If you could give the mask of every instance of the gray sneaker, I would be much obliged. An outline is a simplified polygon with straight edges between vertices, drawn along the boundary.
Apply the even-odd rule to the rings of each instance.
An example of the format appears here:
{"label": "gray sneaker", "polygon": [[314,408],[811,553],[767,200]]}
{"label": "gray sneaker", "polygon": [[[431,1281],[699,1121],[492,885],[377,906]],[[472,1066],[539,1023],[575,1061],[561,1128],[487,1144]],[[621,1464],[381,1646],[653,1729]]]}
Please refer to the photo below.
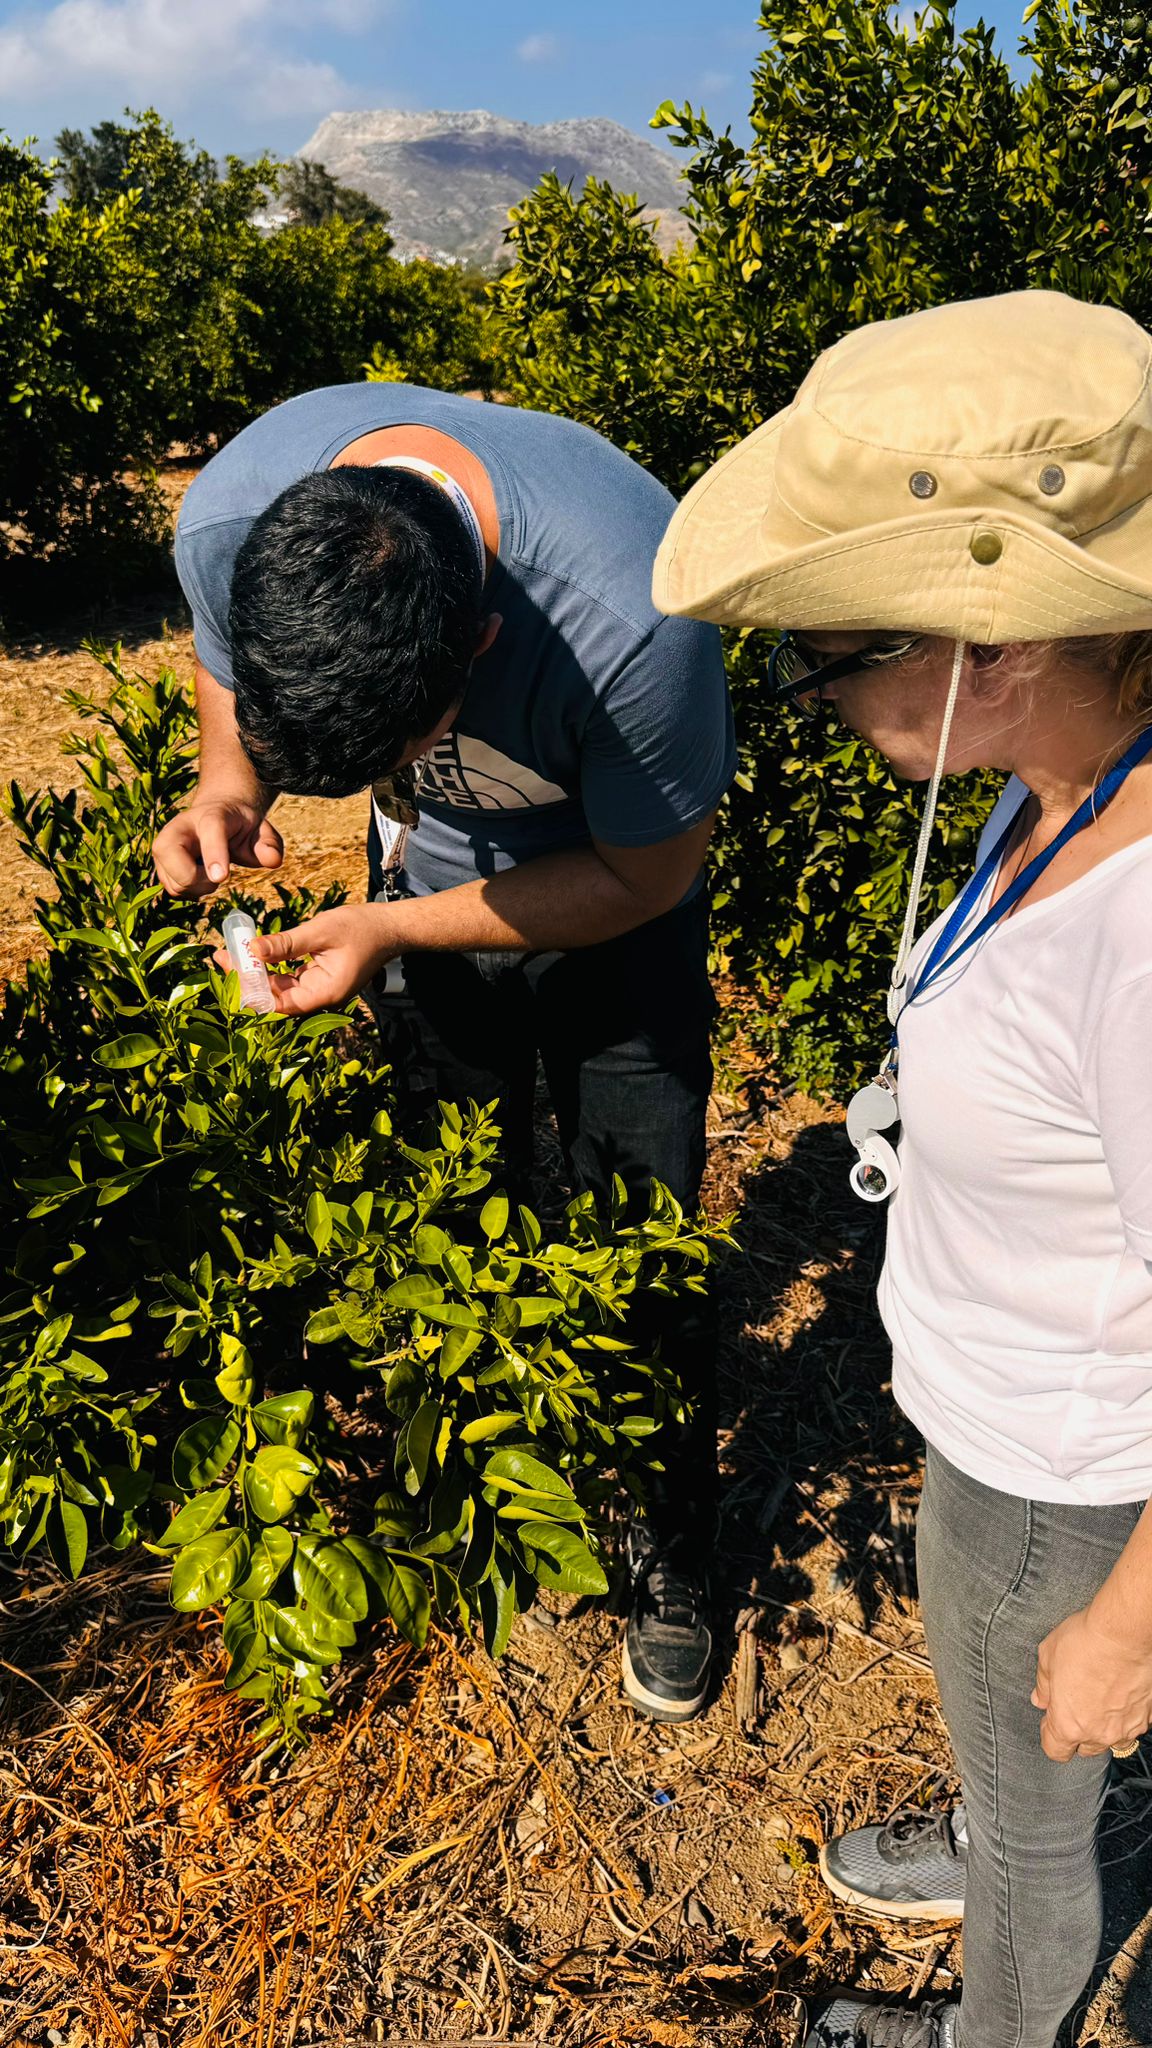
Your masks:
{"label": "gray sneaker", "polygon": [[820,1870],[829,1889],[846,1903],[899,1920],[932,1920],[963,1917],[967,1845],[966,1815],[961,1805],[951,1815],[904,1808],[884,1824],[855,1830],[829,1841],[820,1851]]}
{"label": "gray sneaker", "polygon": [[805,2048],[954,2048],[956,2020],[959,2008],[955,2002],[928,2001],[916,2009],[876,2004],[849,1995],[834,1999],[818,2014],[805,2039]]}

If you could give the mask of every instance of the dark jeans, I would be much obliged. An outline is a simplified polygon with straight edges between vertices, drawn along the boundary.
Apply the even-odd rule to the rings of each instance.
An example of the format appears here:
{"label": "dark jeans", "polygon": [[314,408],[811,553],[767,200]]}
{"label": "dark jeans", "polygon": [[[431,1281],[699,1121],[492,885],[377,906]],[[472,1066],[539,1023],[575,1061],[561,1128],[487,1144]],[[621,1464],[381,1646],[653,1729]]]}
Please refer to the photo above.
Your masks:
{"label": "dark jeans", "polygon": [[930,1448],[916,1540],[924,1625],[947,1725],[962,1777],[969,1833],[964,1920],[964,1984],[957,2041],[964,2048],[1052,2048],[1063,2019],[1076,2002],[1096,1963],[1102,1926],[1097,1824],[1111,1756],[1054,1763],[1040,1748],[1040,1714],[1030,1703],[1039,1645],[1055,1626],[1088,1604],[1110,1571],[1141,1515],[1142,1503],[1111,1506],[1050,1505],[999,1493],[965,1476]]}
{"label": "dark jeans", "polygon": [[[509,1179],[522,1181],[531,1162],[537,1061],[542,1065],[573,1184],[607,1204],[614,1174],[626,1183],[631,1217],[646,1214],[652,1179],[659,1179],[691,1213],[697,1204],[705,1159],[705,1124],[712,1072],[709,1036],[715,1005],[708,974],[708,905],[704,892],[692,901],[618,938],[562,954],[517,956],[411,953],[402,962],[411,1005],[385,998],[374,1005],[388,1035],[390,1010],[396,1018],[394,1058],[418,1067],[428,1099],[498,1101]],[[653,1516],[669,1533],[709,1531],[714,1510],[716,1421],[715,1312],[711,1299],[676,1303],[650,1293],[639,1301],[631,1333],[639,1343],[659,1342],[662,1354],[676,1364],[693,1396],[692,1424],[650,1441],[667,1468]],[[413,1035],[406,1053],[396,1040],[407,1029]]]}

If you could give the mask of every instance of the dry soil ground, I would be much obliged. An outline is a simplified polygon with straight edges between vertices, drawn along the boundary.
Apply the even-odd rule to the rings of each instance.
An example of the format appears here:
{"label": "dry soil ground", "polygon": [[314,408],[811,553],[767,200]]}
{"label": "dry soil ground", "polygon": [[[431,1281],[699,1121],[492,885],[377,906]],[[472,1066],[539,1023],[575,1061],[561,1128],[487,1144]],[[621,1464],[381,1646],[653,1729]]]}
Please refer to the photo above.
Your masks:
{"label": "dry soil ground", "polygon": [[[839,1112],[779,1094],[751,1057],[736,1056],[714,1103],[709,1207],[737,1211],[741,1250],[724,1279],[724,1526],[718,1572],[723,1618],[723,1677],[706,1717],[678,1732],[637,1720],[618,1697],[616,1620],[607,1608],[550,1599],[521,1621],[499,1670],[470,1643],[446,1635],[422,1658],[384,1637],[340,1678],[336,1721],[291,1763],[259,1758],[245,1716],[220,1692],[217,1629],[170,1611],[161,1577],[112,1559],[74,1588],[45,1572],[7,1580],[0,1672],[0,2048],[292,2048],[418,2041],[791,2048],[802,2036],[804,1997],[845,1979],[914,1995],[946,1992],[962,1965],[957,1929],[867,1920],[826,1896],[814,1860],[830,1832],[955,1790],[916,1609],[910,1524],[919,1487],[919,1447],[891,1409],[884,1342],[871,1305],[881,1226],[848,1195]],[[57,625],[0,660],[2,773],[63,786],[61,688],[100,682],[79,644],[85,632],[123,641],[131,665],[190,667],[190,638],[175,595]],[[1107,1814],[1110,1967],[1067,2038],[1122,2048],[1152,2041],[1152,1985],[1142,1959],[1152,1888],[1146,1764],[1125,1765]],[[285,804],[294,880],[360,882],[361,804]],[[13,973],[35,946],[34,887],[5,826],[0,844],[3,965]]]}

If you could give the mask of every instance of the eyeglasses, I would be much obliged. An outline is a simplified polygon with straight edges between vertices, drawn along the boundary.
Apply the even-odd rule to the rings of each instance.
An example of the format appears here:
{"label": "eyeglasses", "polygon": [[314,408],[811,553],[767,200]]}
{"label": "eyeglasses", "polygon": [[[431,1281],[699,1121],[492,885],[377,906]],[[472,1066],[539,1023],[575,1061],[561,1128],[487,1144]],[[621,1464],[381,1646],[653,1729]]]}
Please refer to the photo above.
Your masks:
{"label": "eyeglasses", "polygon": [[815,718],[820,707],[824,687],[837,679],[902,660],[916,647],[920,636],[908,636],[881,641],[829,660],[793,634],[785,631],[771,652],[768,665],[767,685],[770,702],[790,706],[808,718]]}

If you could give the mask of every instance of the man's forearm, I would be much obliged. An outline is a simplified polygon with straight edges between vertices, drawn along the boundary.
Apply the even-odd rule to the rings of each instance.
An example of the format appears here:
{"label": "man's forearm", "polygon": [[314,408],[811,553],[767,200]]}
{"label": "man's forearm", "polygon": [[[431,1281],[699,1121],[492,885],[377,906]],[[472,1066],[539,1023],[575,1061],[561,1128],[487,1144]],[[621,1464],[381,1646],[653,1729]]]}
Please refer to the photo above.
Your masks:
{"label": "man's forearm", "polygon": [[278,793],[262,783],[242,746],[237,729],[233,696],[201,666],[197,667],[195,685],[200,740],[198,778],[194,802],[245,802],[266,815]]}
{"label": "man's forearm", "polygon": [[[406,952],[569,951],[621,936],[670,910],[686,896],[702,865],[713,820],[709,817],[660,845],[628,848],[601,842],[552,854],[492,877],[421,897],[341,907],[320,913],[297,927],[266,934],[253,943],[265,962],[291,966],[288,974],[272,978],[277,1008],[286,1014],[303,1015],[347,1001],[393,959]],[[274,830],[265,820],[261,833]]]}
{"label": "man's forearm", "polygon": [[570,950],[610,939],[641,925],[671,905],[645,892],[638,892],[617,876],[593,848],[581,847],[547,855],[494,876],[421,897],[367,906],[367,914],[375,916],[383,947],[389,955],[408,950],[463,951],[515,949],[529,951]]}

